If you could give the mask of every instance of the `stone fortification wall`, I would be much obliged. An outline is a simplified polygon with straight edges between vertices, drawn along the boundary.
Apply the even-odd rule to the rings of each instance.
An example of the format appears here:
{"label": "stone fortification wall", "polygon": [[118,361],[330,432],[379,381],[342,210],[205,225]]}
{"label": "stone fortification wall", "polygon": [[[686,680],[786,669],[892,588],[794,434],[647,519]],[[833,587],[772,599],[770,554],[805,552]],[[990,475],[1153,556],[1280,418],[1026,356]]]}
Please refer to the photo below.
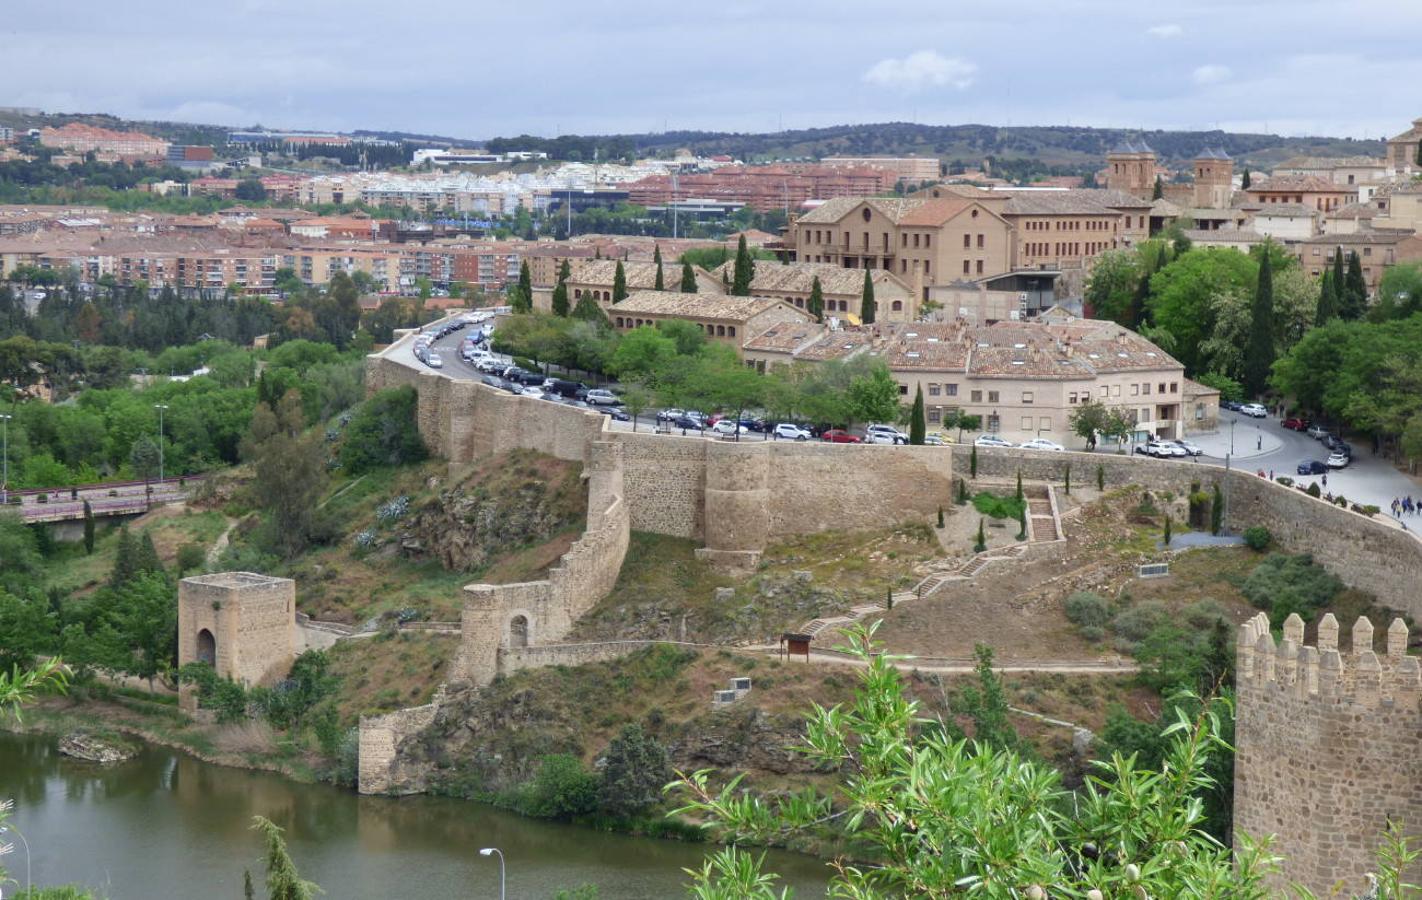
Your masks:
{"label": "stone fortification wall", "polygon": [[[224,572],[181,579],[178,600],[178,666],[201,660],[210,661],[217,675],[248,685],[269,685],[286,676],[294,657],[297,642],[294,581],[246,572]],[[180,695],[184,709],[196,710],[196,694],[186,687]]]}
{"label": "stone fortification wall", "polygon": [[[1416,618],[1422,618],[1422,541],[1382,519],[1366,517],[1239,469],[1226,473],[1218,467],[1104,453],[1046,452],[978,448],[978,477],[1012,481],[1020,470],[1024,479],[1062,484],[1069,465],[1074,486],[1095,485],[1098,465],[1108,489],[1130,485],[1184,494],[1196,480],[1208,491],[1217,480],[1228,496],[1227,522],[1233,531],[1256,525],[1267,527],[1281,546],[1293,552],[1307,552],[1351,586],[1374,594],[1380,603]],[[970,447],[954,446],[956,470],[965,477],[970,473]]]}
{"label": "stone fortification wall", "polygon": [[476,685],[487,684],[499,671],[499,650],[556,642],[567,634],[579,617],[610,592],[617,579],[627,549],[630,532],[628,506],[623,495],[622,447],[616,442],[593,443],[589,465],[589,517],[586,532],[549,572],[545,580],[501,585],[478,584],[466,586],[461,621],[461,644],[454,667],[454,681]]}
{"label": "stone fortification wall", "polygon": [[632,526],[636,530],[693,539],[700,538],[703,530],[703,501],[705,490],[705,462],[708,442],[702,438],[623,432],[615,436],[624,449],[624,479]]}
{"label": "stone fortification wall", "polygon": [[[1422,768],[1415,747],[1422,721],[1422,669],[1417,658],[1405,655],[1409,631],[1399,618],[1388,628],[1386,653],[1375,654],[1373,626],[1361,617],[1352,629],[1350,652],[1339,651],[1338,622],[1329,613],[1318,624],[1316,646],[1304,646],[1304,623],[1294,614],[1284,625],[1282,641],[1276,645],[1266,617],[1262,614],[1241,627],[1238,643],[1235,781],[1235,832],[1257,838],[1273,835],[1271,852],[1283,857],[1282,869],[1273,886],[1283,896],[1285,886],[1295,882],[1325,897],[1341,882],[1343,896],[1363,895],[1367,886],[1363,874],[1378,870],[1374,852],[1389,821],[1402,823],[1414,837],[1422,827]],[[1409,881],[1416,882],[1422,872],[1411,871]]]}
{"label": "stone fortification wall", "polygon": [[360,717],[358,734],[358,789],[361,794],[416,793],[424,789],[415,769],[406,770],[400,761],[398,749],[401,742],[429,726],[444,698],[444,690],[442,686],[431,703],[378,716]]}
{"label": "stone fortification wall", "polygon": [[649,640],[627,640],[570,644],[557,644],[504,649],[499,655],[498,674],[507,676],[522,670],[561,665],[566,666],[575,666],[624,658],[641,649],[655,645],[665,645],[697,650],[719,648],[707,645],[684,642]]}

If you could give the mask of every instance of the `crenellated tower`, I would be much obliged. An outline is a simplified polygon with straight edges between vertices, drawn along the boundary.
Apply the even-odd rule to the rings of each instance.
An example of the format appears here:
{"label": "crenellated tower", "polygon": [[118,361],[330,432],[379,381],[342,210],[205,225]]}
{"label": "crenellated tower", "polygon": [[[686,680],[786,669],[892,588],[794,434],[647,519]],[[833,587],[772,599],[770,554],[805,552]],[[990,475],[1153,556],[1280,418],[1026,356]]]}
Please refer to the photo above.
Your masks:
{"label": "crenellated tower", "polygon": [[1305,622],[1295,613],[1285,622],[1281,641],[1276,643],[1263,613],[1240,627],[1238,642],[1235,783],[1235,832],[1257,838],[1274,835],[1273,851],[1284,859],[1276,889],[1295,882],[1324,897],[1341,882],[1344,896],[1364,893],[1366,873],[1376,871],[1375,850],[1389,821],[1403,822],[1409,834],[1422,833],[1422,762],[1417,751],[1422,733],[1422,669],[1417,658],[1407,655],[1408,628],[1400,618],[1390,624],[1383,653],[1374,650],[1374,626],[1361,616],[1352,628],[1347,653],[1339,649],[1339,625],[1331,613],[1319,620],[1315,646],[1304,645]]}

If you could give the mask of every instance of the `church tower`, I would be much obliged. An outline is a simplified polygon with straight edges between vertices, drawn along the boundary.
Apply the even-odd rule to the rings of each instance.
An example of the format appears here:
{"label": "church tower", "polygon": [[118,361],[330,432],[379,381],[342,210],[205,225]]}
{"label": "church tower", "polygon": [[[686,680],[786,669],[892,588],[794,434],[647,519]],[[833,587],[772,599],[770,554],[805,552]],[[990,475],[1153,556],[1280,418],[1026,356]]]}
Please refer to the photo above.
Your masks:
{"label": "church tower", "polygon": [[1153,194],[1155,178],[1156,154],[1143,140],[1137,141],[1125,140],[1109,151],[1107,155],[1107,169],[1106,188],[1117,190],[1148,200]]}
{"label": "church tower", "polygon": [[1193,204],[1196,208],[1217,209],[1225,209],[1230,207],[1233,194],[1233,160],[1221,149],[1210,149],[1206,148],[1193,160],[1194,178]]}

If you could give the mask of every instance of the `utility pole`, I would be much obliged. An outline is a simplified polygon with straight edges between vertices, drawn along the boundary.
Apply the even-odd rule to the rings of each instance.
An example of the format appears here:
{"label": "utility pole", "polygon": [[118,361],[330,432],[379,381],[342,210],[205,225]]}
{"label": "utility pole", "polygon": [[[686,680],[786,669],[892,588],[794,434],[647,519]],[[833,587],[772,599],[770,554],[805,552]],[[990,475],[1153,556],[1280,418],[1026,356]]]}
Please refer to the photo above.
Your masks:
{"label": "utility pole", "polygon": [[159,413],[158,447],[160,454],[160,474],[159,483],[161,489],[164,479],[163,422],[163,415],[165,410],[169,408],[167,404],[155,404],[154,407]]}
{"label": "utility pole", "polygon": [[8,422],[12,418],[12,414],[0,414],[0,428],[3,428],[3,476],[0,476],[0,505],[8,505]]}
{"label": "utility pole", "polygon": [[675,240],[678,236],[678,208],[677,204],[678,174],[674,170],[671,176],[671,202],[673,214],[673,239]]}

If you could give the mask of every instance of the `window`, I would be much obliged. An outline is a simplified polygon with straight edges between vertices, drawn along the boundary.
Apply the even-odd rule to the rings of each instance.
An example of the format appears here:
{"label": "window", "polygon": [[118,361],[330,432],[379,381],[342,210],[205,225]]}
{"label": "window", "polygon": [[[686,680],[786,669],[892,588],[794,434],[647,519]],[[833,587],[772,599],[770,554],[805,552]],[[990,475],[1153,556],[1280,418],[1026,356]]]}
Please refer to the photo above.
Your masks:
{"label": "window", "polygon": [[927,421],[931,424],[939,424],[942,418],[941,409],[936,407],[928,410]]}
{"label": "window", "polygon": [[1178,393],[1178,382],[1170,382],[1170,394]]}
{"label": "window", "polygon": [[908,391],[907,385],[901,384],[898,387],[898,391],[900,395],[907,395]]}
{"label": "window", "polygon": [[958,396],[958,385],[955,383],[945,383],[946,392],[948,396]]}
{"label": "window", "polygon": [[1166,394],[1166,383],[1159,383],[1157,391],[1158,394]]}
{"label": "window", "polygon": [[972,403],[982,403],[982,390],[973,390],[970,394],[970,399]]}
{"label": "window", "polygon": [[1143,395],[1149,396],[1151,393],[1151,385],[1148,383],[1144,383],[1142,386],[1142,391]]}
{"label": "window", "polygon": [[1028,391],[1024,391],[1022,394],[1022,404],[1032,404],[1034,401],[1034,392]]}
{"label": "window", "polygon": [[1121,389],[1120,385],[1113,385],[1111,389],[1112,396],[1117,397],[1121,396]]}
{"label": "window", "polygon": [[1068,400],[1069,404],[1076,404],[1078,397],[1078,392],[1070,392]]}
{"label": "window", "polygon": [[941,390],[940,385],[936,383],[929,384],[929,396],[940,396]]}
{"label": "window", "polygon": [[924,273],[926,277],[930,274],[931,262],[930,260],[924,260]]}
{"label": "window", "polygon": [[990,414],[987,419],[987,431],[990,433],[996,433],[1000,431],[1000,417],[996,414]]}
{"label": "window", "polygon": [[1051,431],[1052,427],[1052,421],[1050,417],[1039,418],[1039,430]]}
{"label": "window", "polygon": [[623,317],[619,316],[615,318],[615,325],[620,328],[625,326],[624,325]]}
{"label": "window", "polygon": [[1363,256],[1370,256],[1372,247],[1364,247],[1363,252]]}
{"label": "window", "polygon": [[1021,430],[1028,432],[1032,431],[1033,425],[1033,418],[1030,416],[1023,416],[1021,420]]}
{"label": "window", "polygon": [[[916,249],[920,247],[920,236],[917,232],[913,236],[913,247]],[[907,240],[907,234],[905,234],[905,240]]]}
{"label": "window", "polygon": [[1101,398],[1107,398],[1109,395],[1109,391],[1108,387],[1103,385],[1099,389],[1099,394]]}
{"label": "window", "polygon": [[999,391],[988,391],[988,403],[999,403]]}
{"label": "window", "polygon": [[964,275],[970,274],[970,261],[965,259],[962,264],[962,270]]}
{"label": "window", "polygon": [[984,261],[980,259],[976,261],[976,268],[975,266],[976,274],[980,275],[984,273]]}
{"label": "window", "polygon": [[892,302],[891,307],[892,311],[902,311],[903,307],[902,301],[896,300]]}
{"label": "window", "polygon": [[736,326],[732,325],[733,326],[728,326],[728,334],[731,338],[736,336]]}
{"label": "window", "polygon": [[985,235],[980,232],[977,236],[977,244],[976,244],[978,248],[985,248]]}
{"label": "window", "polygon": [[929,248],[931,244],[931,234],[926,234],[923,236],[924,240],[924,249]]}
{"label": "window", "polygon": [[1131,396],[1138,396],[1140,392],[1139,385],[1133,383],[1131,386]]}
{"label": "window", "polygon": [[971,235],[965,233],[963,236],[963,246],[965,250],[971,247]]}

